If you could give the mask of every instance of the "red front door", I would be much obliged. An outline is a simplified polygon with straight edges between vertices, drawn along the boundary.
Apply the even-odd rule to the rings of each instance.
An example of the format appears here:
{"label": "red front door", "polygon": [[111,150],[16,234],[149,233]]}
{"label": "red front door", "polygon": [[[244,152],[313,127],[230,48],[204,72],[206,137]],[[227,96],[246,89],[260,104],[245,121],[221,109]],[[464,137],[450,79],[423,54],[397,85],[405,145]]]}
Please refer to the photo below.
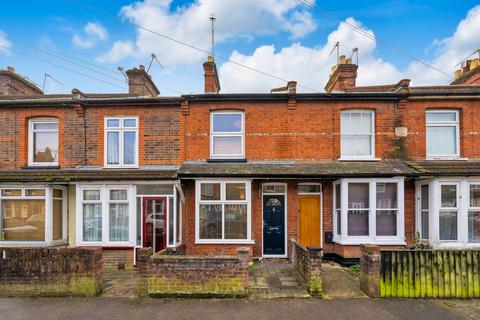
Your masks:
{"label": "red front door", "polygon": [[154,252],[157,252],[165,248],[166,244],[166,209],[167,203],[165,197],[143,197],[143,222],[144,226],[143,231],[143,247],[152,247]]}

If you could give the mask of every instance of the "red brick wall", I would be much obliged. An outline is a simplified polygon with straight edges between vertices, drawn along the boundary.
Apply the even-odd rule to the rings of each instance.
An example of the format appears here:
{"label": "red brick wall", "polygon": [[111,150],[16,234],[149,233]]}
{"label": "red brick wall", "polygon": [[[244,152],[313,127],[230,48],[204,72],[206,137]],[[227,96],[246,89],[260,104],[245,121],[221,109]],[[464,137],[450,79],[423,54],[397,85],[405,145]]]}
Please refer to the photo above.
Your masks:
{"label": "red brick wall", "polygon": [[146,104],[141,107],[110,106],[100,107],[89,107],[85,108],[86,134],[86,164],[84,154],[84,121],[81,108],[67,107],[35,107],[29,108],[25,107],[5,108],[0,109],[0,169],[21,167],[28,165],[28,119],[39,117],[50,117],[57,118],[59,122],[59,152],[58,156],[59,164],[62,168],[71,168],[85,165],[92,166],[104,166],[104,118],[108,116],[139,116],[139,165],[148,165],[180,164],[181,145],[179,108],[171,107],[157,107]]}
{"label": "red brick wall", "polygon": [[133,265],[134,263],[134,252],[133,248],[120,249],[112,248],[102,248],[103,260],[104,265],[109,266],[117,266],[118,264]]}

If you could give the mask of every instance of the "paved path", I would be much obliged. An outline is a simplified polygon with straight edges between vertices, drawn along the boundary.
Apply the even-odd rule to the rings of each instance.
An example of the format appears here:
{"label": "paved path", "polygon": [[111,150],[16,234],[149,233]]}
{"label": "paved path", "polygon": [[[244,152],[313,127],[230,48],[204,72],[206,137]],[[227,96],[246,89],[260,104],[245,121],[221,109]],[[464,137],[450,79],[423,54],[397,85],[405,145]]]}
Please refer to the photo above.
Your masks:
{"label": "paved path", "polygon": [[368,298],[360,289],[360,284],[357,271],[355,272],[349,268],[345,268],[334,262],[324,262],[322,264],[324,299],[343,299],[364,298]]}
{"label": "paved path", "polygon": [[137,272],[134,270],[117,270],[113,268],[104,268],[103,287],[103,291],[102,295],[105,297],[125,297],[132,298],[136,296],[137,282]]}
{"label": "paved path", "polygon": [[46,319],[78,320],[91,319],[99,320],[106,319],[132,320],[141,319],[208,320],[226,319],[231,320],[244,320],[248,319],[263,320],[300,319],[304,320],[317,319],[338,319],[369,320],[373,319],[390,320],[406,319],[413,320],[437,320],[478,319],[478,313],[472,312],[473,318],[469,318],[463,310],[478,307],[479,301],[462,301],[461,310],[441,302],[425,300],[348,299],[342,300],[292,299],[260,300],[183,300],[108,298],[85,299],[77,298],[32,298],[28,299],[6,298],[0,300],[0,320],[27,320]]}

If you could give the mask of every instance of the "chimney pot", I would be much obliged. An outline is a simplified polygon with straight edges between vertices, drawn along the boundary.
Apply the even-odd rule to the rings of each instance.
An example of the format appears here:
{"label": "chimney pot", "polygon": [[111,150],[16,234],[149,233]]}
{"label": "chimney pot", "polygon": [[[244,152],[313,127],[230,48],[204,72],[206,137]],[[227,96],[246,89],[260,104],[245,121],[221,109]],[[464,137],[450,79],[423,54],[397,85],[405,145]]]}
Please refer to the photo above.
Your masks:
{"label": "chimney pot", "polygon": [[345,89],[352,88],[356,86],[357,71],[358,67],[356,64],[351,63],[346,60],[343,54],[339,59],[339,64],[338,64],[332,68],[332,72],[325,87],[326,92],[339,91],[345,91]]}
{"label": "chimney pot", "polygon": [[346,62],[346,57],[345,55],[341,55],[339,58],[339,64],[345,64]]}
{"label": "chimney pot", "polygon": [[458,70],[455,70],[454,75],[454,80],[449,85],[480,85],[480,63],[479,58],[475,58],[470,60],[465,61]]}
{"label": "chimney pot", "polygon": [[352,58],[348,58],[346,61],[346,64],[352,64]]}
{"label": "chimney pot", "polygon": [[10,73],[15,73],[15,68],[11,66],[7,66],[7,71],[12,72]]}
{"label": "chimney pot", "polygon": [[145,69],[144,65],[139,65],[139,69],[141,70],[145,70]]}

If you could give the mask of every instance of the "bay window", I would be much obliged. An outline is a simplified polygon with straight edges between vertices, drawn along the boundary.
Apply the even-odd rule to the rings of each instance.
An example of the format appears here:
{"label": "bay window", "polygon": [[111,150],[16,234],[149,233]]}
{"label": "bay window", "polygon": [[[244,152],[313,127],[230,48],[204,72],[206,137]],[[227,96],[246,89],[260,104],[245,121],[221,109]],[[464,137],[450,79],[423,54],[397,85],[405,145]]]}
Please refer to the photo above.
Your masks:
{"label": "bay window", "polygon": [[62,187],[20,186],[8,186],[0,189],[0,243],[4,245],[12,244],[45,245],[51,245],[66,242],[66,199],[65,197],[66,189]]}
{"label": "bay window", "polygon": [[373,159],[375,155],[375,131],[374,118],[375,114],[374,111],[366,110],[349,110],[341,112],[340,122],[341,144],[341,159]]}
{"label": "bay window", "polygon": [[77,245],[99,245],[118,246],[133,245],[135,242],[135,217],[134,186],[108,185],[83,185],[77,187],[77,219],[76,223],[77,227]]}
{"label": "bay window", "polygon": [[251,220],[250,181],[222,181],[211,180],[207,181],[196,181],[196,188],[197,192],[196,201],[196,243],[245,243],[251,241]]}
{"label": "bay window", "polygon": [[29,120],[28,140],[28,166],[47,166],[58,165],[58,120],[53,118],[37,118]]}
{"label": "bay window", "polygon": [[210,155],[212,159],[233,158],[245,158],[244,149],[244,112],[224,111],[220,111],[211,113],[210,124]]}
{"label": "bay window", "polygon": [[368,179],[351,178],[349,179],[342,179],[334,183],[334,227],[334,240],[339,243],[344,244],[359,244],[366,243],[389,244],[403,244],[404,237],[403,178],[378,179],[374,178]]}
{"label": "bay window", "polygon": [[428,158],[456,158],[460,157],[459,142],[459,120],[458,111],[452,110],[431,110],[426,112],[426,154]]}
{"label": "bay window", "polygon": [[132,117],[107,117],[105,119],[104,158],[106,167],[133,167],[138,166],[138,118]]}

